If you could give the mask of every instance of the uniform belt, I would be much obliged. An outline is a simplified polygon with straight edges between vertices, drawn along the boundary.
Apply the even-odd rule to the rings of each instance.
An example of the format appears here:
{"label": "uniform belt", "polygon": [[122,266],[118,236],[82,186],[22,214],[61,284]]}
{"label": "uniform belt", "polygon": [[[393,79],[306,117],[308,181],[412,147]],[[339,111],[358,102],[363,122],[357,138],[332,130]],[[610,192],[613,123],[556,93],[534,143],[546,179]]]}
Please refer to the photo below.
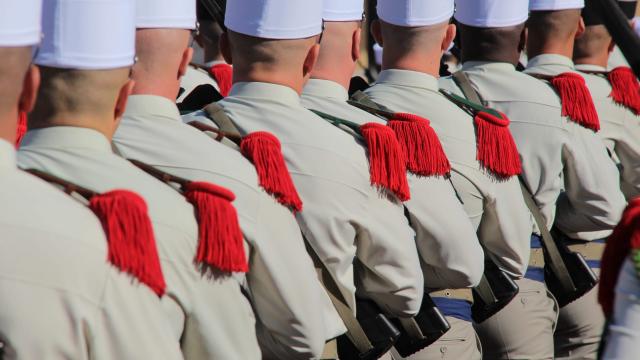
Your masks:
{"label": "uniform belt", "polygon": [[439,297],[453,299],[464,300],[470,303],[473,303],[473,296],[471,288],[462,288],[460,289],[448,289],[433,291],[429,293],[432,297]]}
{"label": "uniform belt", "polygon": [[335,339],[328,341],[325,344],[324,348],[323,353],[320,359],[323,360],[333,360],[338,359],[337,341],[338,340]]}
{"label": "uniform belt", "polygon": [[568,245],[568,248],[573,251],[579,253],[588,261],[593,260],[600,261],[602,257],[603,251],[604,253],[605,244],[600,242],[583,242],[579,243],[575,243]]}

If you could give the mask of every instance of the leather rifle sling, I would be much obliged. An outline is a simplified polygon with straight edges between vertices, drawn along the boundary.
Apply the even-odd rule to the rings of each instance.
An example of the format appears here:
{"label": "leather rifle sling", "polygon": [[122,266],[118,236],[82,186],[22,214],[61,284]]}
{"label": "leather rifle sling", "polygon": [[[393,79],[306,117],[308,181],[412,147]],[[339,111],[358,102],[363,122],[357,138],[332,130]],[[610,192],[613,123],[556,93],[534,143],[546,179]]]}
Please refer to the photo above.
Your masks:
{"label": "leather rifle sling", "polygon": [[[326,266],[309,243],[305,235],[302,233],[307,251],[313,262],[316,269],[319,273],[319,278],[337,312],[347,329],[347,336],[360,353],[366,353],[374,348],[340,290],[340,287]],[[221,106],[216,103],[212,103],[203,109],[208,115],[224,133],[241,136],[240,131],[226,114]]]}
{"label": "leather rifle sling", "polygon": [[563,260],[556,243],[548,229],[546,223],[542,214],[534,199],[532,194],[526,186],[520,177],[520,183],[524,199],[526,204],[533,216],[541,235],[545,250],[550,262],[549,265],[551,269],[558,278],[559,282],[566,292],[571,292],[576,289],[575,285]]}
{"label": "leather rifle sling", "polygon": [[[546,253],[548,256],[551,270],[555,273],[564,289],[569,292],[575,290],[575,285],[562,258],[556,243],[548,229],[541,212],[534,199],[532,194],[526,186],[521,177],[519,180],[525,202],[533,216],[541,235]],[[453,79],[460,88],[467,99],[476,102],[480,104],[484,104],[478,93],[474,90],[468,77],[463,71],[459,71],[453,74]]]}

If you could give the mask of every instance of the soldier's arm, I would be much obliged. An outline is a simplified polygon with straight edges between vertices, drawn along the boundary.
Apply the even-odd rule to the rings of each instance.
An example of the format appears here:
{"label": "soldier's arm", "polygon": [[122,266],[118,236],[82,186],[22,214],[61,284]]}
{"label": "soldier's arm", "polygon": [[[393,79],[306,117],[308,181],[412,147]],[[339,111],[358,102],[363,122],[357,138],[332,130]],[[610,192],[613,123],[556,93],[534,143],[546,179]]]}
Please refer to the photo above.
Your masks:
{"label": "soldier's arm", "polygon": [[626,203],[619,186],[619,173],[613,162],[609,157],[603,143],[593,132],[574,123],[569,123],[569,140],[565,145],[562,151],[565,192],[558,200],[557,206],[556,225],[563,231],[568,234],[584,231],[595,231],[611,229],[616,225],[619,220]]}
{"label": "soldier's arm", "polygon": [[640,118],[632,115],[629,111],[629,116],[623,120],[625,125],[621,130],[621,140],[615,145],[615,152],[621,162],[622,168],[622,180],[624,188],[629,198],[640,195]]}

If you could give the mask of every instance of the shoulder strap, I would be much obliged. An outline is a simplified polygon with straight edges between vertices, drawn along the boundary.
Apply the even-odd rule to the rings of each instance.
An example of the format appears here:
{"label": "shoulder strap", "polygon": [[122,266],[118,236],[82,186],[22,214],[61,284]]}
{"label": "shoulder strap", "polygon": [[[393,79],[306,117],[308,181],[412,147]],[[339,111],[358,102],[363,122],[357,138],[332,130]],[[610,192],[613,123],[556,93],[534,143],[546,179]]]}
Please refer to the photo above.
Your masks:
{"label": "shoulder strap", "polygon": [[45,172],[35,169],[24,169],[23,171],[31,174],[49,183],[57,185],[62,187],[63,191],[68,195],[77,194],[83,198],[88,201],[94,196],[98,195],[98,193],[65,180]]}
{"label": "shoulder strap", "polygon": [[461,70],[455,73],[454,73],[452,77],[463,93],[466,98],[475,103],[480,104],[484,104],[484,103],[479,94],[475,90],[472,85],[467,75],[464,71]]}
{"label": "shoulder strap", "polygon": [[372,100],[369,95],[368,95],[362,91],[355,91],[351,96],[348,102],[352,105],[357,106],[354,104],[359,104],[364,106],[370,108],[378,110],[389,113],[394,113],[389,108]]}
{"label": "shoulder strap", "polygon": [[240,130],[238,128],[224,111],[223,107],[216,103],[212,103],[203,108],[204,112],[209,116],[224,133],[231,135],[238,138],[242,137]]}
{"label": "shoulder strap", "polygon": [[362,138],[361,134],[360,125],[350,121],[336,117],[318,110],[310,109],[308,110],[312,112],[325,120],[331,124],[339,128],[344,130],[343,126],[347,127],[355,133],[354,136],[358,138]]}
{"label": "shoulder strap", "polygon": [[520,184],[525,202],[533,216],[541,235],[545,250],[549,258],[549,265],[551,269],[558,278],[561,285],[566,291],[571,292],[575,290],[575,285],[563,260],[556,243],[548,229],[546,223],[542,214],[534,199],[532,194],[526,186],[520,177]]}
{"label": "shoulder strap", "polygon": [[372,344],[354,314],[340,290],[339,286],[329,270],[319,257],[303,233],[305,245],[310,256],[319,275],[319,279],[326,291],[339,316],[347,329],[346,335],[360,353],[366,353],[374,348]]}

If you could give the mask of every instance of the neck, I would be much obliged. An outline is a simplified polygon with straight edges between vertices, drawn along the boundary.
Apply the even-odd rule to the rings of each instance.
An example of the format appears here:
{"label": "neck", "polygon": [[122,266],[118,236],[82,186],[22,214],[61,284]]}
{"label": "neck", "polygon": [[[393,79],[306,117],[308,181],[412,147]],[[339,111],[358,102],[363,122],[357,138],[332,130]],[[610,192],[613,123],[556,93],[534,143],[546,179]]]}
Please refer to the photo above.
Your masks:
{"label": "neck", "polygon": [[383,54],[383,59],[382,70],[388,70],[392,69],[413,71],[427,74],[435,77],[439,77],[440,61],[440,56],[417,54],[406,54],[399,56],[385,52]]}
{"label": "neck", "polygon": [[259,64],[248,65],[250,66],[234,65],[233,68],[233,84],[241,82],[259,82],[270,83],[290,87],[299,94],[301,94],[306,80],[302,75],[294,74],[288,69],[273,68],[260,66]]}
{"label": "neck", "polygon": [[527,44],[527,53],[529,58],[533,58],[539,55],[548,54],[555,54],[564,56],[570,58],[572,58],[574,47],[574,43],[572,38],[570,41],[550,41],[539,43],[539,44],[534,41],[529,41]]}
{"label": "neck", "polygon": [[335,59],[323,58],[322,62],[318,62],[311,73],[311,78],[314,79],[328,80],[339,84],[346,89],[348,89],[355,69],[355,63],[350,57],[347,59],[341,59],[336,56]]}
{"label": "neck", "polygon": [[513,64],[514,66],[517,65],[519,61],[520,55],[517,51],[509,52],[480,53],[476,53],[472,51],[465,51],[463,48],[462,53],[462,62],[464,63],[470,61],[497,62]]}
{"label": "neck", "polygon": [[224,59],[218,50],[215,51],[211,49],[207,48],[204,49],[204,54],[203,58],[205,63],[208,63],[214,61],[224,61]]}
{"label": "neck", "polygon": [[578,57],[573,58],[576,65],[593,65],[607,68],[608,63],[609,55],[608,51],[604,53],[596,54],[588,56]]}
{"label": "neck", "polygon": [[13,144],[16,140],[18,119],[18,113],[17,109],[13,109],[1,115],[0,116],[0,138],[1,138]]}
{"label": "neck", "polygon": [[160,96],[168,99],[173,102],[175,102],[180,86],[179,79],[170,78],[165,74],[155,74],[151,73],[147,74],[134,73],[133,80],[136,82],[132,91],[132,95],[151,95]]}
{"label": "neck", "polygon": [[66,114],[53,114],[44,116],[40,116],[34,112],[34,116],[30,116],[29,121],[29,130],[63,126],[68,127],[87,128],[97,131],[105,136],[110,142],[115,131],[113,115],[106,114],[102,115],[96,114],[74,114],[70,113]]}

